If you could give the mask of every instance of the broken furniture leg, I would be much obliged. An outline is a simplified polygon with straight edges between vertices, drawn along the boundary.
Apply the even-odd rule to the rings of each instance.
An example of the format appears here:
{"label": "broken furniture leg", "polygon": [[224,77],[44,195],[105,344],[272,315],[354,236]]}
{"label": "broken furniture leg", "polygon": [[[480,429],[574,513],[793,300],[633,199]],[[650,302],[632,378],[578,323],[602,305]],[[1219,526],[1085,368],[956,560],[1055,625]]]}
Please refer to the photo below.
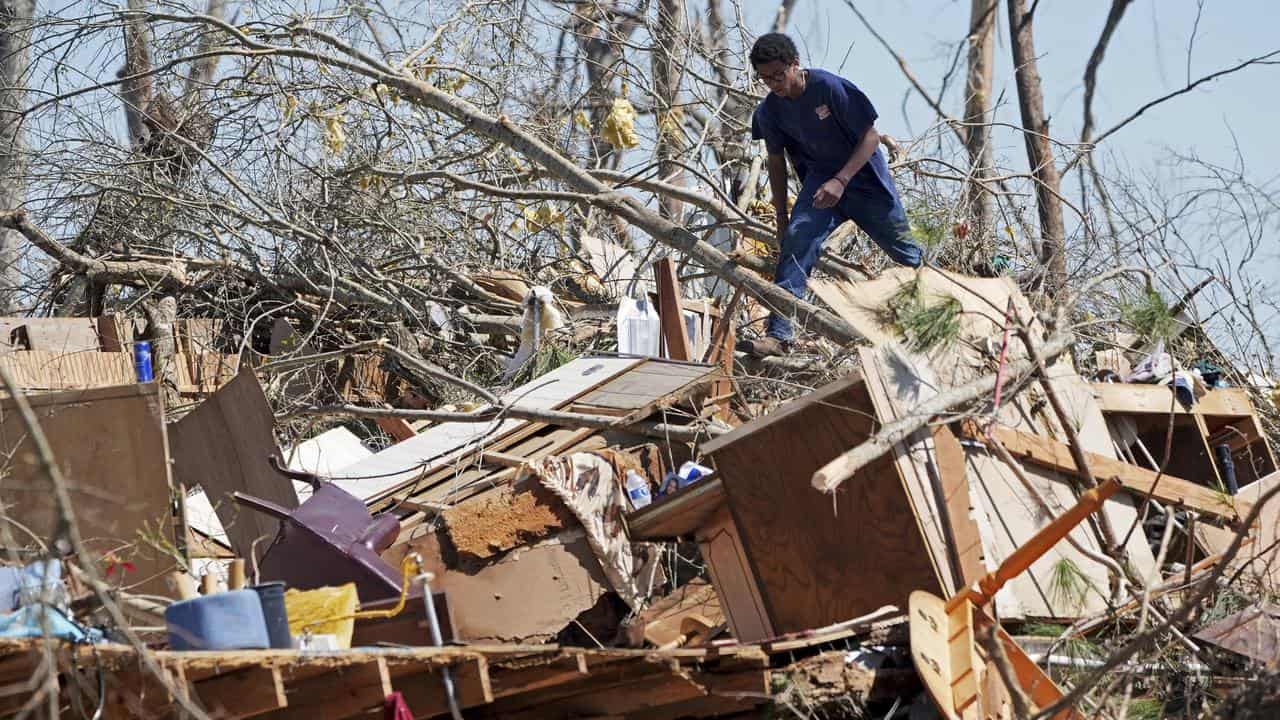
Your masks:
{"label": "broken furniture leg", "polygon": [[[1084,493],[1077,504],[1049,524],[1016,550],[995,570],[946,601],[926,591],[913,591],[909,600],[911,651],[917,671],[942,715],[948,720],[976,720],[984,715],[980,688],[987,663],[975,642],[977,627],[996,622],[982,609],[1006,582],[1025,571],[1091,513],[1097,511],[1122,485],[1112,478]],[[1037,708],[1047,707],[1062,696],[1061,691],[1045,673],[1036,666],[1002,629],[998,629],[998,636],[1020,685]],[[1068,708],[1055,715],[1053,720],[1069,720],[1080,716]]]}

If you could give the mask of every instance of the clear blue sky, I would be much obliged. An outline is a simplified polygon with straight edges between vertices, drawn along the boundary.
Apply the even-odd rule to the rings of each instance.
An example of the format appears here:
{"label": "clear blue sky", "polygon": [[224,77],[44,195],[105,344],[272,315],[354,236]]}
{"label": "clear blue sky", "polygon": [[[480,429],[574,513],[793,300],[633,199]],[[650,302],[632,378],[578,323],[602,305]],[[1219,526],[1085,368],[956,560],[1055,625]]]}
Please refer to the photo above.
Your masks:
{"label": "clear blue sky", "polygon": [[[1244,171],[1250,181],[1280,196],[1280,65],[1251,67],[1208,84],[1149,111],[1105,142],[1099,154],[1104,173],[1124,165],[1130,175],[1168,176],[1188,169],[1166,164],[1171,150],[1228,166],[1236,164],[1236,145],[1244,157]],[[1188,78],[1187,50],[1197,12],[1197,0],[1138,0],[1130,6],[1111,43],[1100,72],[1094,110],[1098,132],[1111,127],[1147,101],[1184,86]],[[798,0],[788,30],[800,46],[803,63],[839,72],[860,86],[872,99],[881,116],[879,130],[907,137],[924,131],[933,119],[932,111],[915,93],[903,104],[909,85],[895,63],[842,0]],[[1041,0],[1036,16],[1036,46],[1053,136],[1067,140],[1078,139],[1082,120],[1083,74],[1110,7],[1109,0]],[[970,0],[857,0],[857,6],[882,36],[902,54],[923,84],[936,93],[951,62],[955,45],[967,33]],[[1272,0],[1204,0],[1190,63],[1192,79],[1280,48],[1280,4]],[[1005,93],[1005,105],[996,120],[1019,123],[1008,40],[1006,2],[1000,0],[995,95]],[[1280,296],[1280,229],[1273,218],[1259,254],[1248,266],[1254,278]],[[745,22],[755,34],[769,28],[778,4],[776,0],[745,0]],[[1006,132],[998,139],[997,156],[1025,168],[1022,141]],[[963,102],[963,57],[943,103],[955,115]],[[1275,329],[1280,317],[1263,318]],[[1273,352],[1280,337],[1278,329],[1272,335]],[[1205,238],[1207,254],[1217,242]]]}

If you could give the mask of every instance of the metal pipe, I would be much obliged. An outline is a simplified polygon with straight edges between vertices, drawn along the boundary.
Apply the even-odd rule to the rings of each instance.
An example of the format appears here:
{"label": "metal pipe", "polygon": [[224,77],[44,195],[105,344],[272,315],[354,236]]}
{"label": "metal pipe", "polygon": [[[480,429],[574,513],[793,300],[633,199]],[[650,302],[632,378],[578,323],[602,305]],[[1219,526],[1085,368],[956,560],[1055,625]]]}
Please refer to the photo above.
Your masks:
{"label": "metal pipe", "polygon": [[[429,572],[423,572],[416,578],[422,582],[424,604],[429,626],[431,639],[435,647],[443,647],[443,641],[438,618],[434,605],[433,598],[429,583],[434,576]],[[457,702],[455,689],[449,666],[441,667],[441,675],[451,716],[455,720],[464,720]],[[418,567],[422,567],[420,559]]]}

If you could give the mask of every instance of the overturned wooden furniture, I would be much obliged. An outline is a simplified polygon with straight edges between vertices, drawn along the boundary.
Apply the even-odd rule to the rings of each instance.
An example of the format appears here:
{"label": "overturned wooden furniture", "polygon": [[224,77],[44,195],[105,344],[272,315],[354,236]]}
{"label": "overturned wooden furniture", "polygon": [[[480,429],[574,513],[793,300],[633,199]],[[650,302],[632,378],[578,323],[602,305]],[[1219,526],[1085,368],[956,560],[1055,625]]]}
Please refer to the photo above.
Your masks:
{"label": "overturned wooden furniture", "polygon": [[[994,621],[983,609],[1007,581],[1025,571],[1091,513],[1101,508],[1104,501],[1122,487],[1118,480],[1112,479],[1083,494],[1079,502],[1040,531],[1011,555],[994,571],[945,601],[931,592],[920,590],[912,593],[910,599],[911,652],[916,668],[936,705],[947,720],[976,720],[982,717],[1003,717],[1007,714],[1000,706],[1002,693],[999,686],[990,683],[989,659],[976,642],[977,632],[989,632]],[[1021,688],[1037,709],[1048,707],[1062,697],[1061,689],[997,626],[995,634]],[[1054,720],[1066,720],[1079,717],[1073,710],[1066,709],[1054,714]],[[990,688],[984,701],[983,686]]]}
{"label": "overturned wooden furniture", "polygon": [[[923,533],[920,513],[947,538],[973,535],[967,514],[955,513],[949,526],[936,516],[932,499],[920,497],[919,487],[906,482],[894,453],[887,453],[830,496],[809,486],[814,470],[865,439],[878,427],[879,409],[860,371],[841,379],[706,444],[703,449],[716,473],[714,478],[694,484],[628,517],[632,538],[694,537],[699,541],[732,632],[741,643],[841,622],[889,604],[904,608],[911,589],[922,587],[949,594],[957,588],[947,548]],[[940,483],[954,487],[956,467],[942,467]]]}

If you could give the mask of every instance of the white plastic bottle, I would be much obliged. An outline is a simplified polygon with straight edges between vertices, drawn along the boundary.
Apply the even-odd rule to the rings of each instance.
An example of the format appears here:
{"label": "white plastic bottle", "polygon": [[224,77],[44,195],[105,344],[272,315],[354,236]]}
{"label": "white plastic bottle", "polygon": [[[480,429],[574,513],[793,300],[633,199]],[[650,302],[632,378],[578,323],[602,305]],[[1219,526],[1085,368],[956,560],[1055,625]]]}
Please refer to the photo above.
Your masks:
{"label": "white plastic bottle", "polygon": [[628,469],[626,473],[626,477],[624,486],[628,497],[634,509],[638,510],[650,504],[652,500],[651,494],[647,480],[641,476],[634,470]]}

